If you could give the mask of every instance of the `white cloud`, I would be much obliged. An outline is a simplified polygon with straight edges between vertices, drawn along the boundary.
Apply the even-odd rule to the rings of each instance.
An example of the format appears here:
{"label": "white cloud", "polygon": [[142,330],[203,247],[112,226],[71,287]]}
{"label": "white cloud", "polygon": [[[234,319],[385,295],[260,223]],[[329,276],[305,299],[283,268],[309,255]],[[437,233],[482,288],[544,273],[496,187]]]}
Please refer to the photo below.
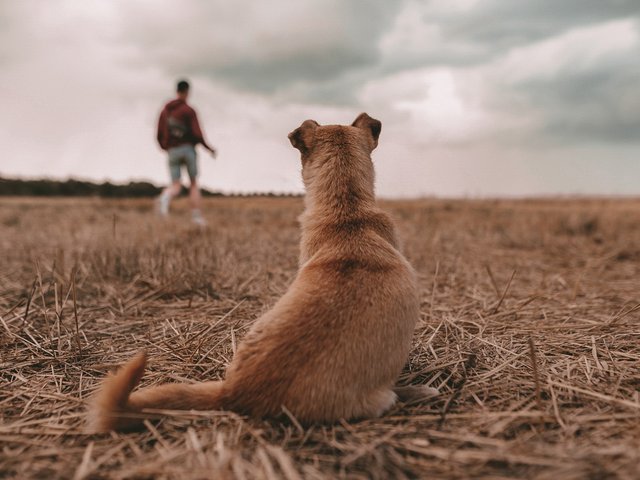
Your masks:
{"label": "white cloud", "polygon": [[421,143],[430,142],[445,142],[468,141],[483,133],[489,125],[489,117],[474,100],[467,84],[467,92],[463,92],[459,83],[461,76],[457,77],[451,69],[441,68],[406,72],[367,85],[363,94],[365,103],[367,98],[376,98],[395,111],[408,114],[407,122],[413,136],[421,139]]}
{"label": "white cloud", "polygon": [[521,47],[514,48],[504,57],[495,62],[496,77],[509,82],[520,82],[530,80],[553,78],[568,72],[574,73],[600,67],[612,57],[627,54],[639,45],[640,37],[636,22],[630,19],[624,19],[573,29],[548,39]]}
{"label": "white cloud", "polygon": [[462,15],[477,4],[479,0],[442,0],[427,2],[412,0],[405,3],[403,8],[396,17],[394,23],[379,41],[379,48],[383,58],[383,62],[390,65],[402,65],[408,63],[424,62],[427,58],[441,59],[444,64],[447,60],[443,53],[452,56],[473,56],[484,52],[483,46],[471,41],[467,42],[462,39],[453,40],[449,38],[444,30],[444,25],[438,21],[443,15]]}

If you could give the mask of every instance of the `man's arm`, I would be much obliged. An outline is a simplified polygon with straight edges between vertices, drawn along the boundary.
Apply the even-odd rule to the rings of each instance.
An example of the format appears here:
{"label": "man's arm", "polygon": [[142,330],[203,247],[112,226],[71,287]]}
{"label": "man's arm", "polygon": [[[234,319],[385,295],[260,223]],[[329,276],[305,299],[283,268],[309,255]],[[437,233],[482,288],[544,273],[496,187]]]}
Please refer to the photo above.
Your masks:
{"label": "man's arm", "polygon": [[191,121],[190,130],[193,137],[196,143],[200,143],[215,156],[217,151],[214,148],[207,144],[200,126],[199,123],[196,112],[192,108],[191,113]]}
{"label": "man's arm", "polygon": [[163,108],[158,121],[157,130],[157,140],[160,146],[163,150],[167,150],[168,145],[168,141],[166,127],[166,112]]}

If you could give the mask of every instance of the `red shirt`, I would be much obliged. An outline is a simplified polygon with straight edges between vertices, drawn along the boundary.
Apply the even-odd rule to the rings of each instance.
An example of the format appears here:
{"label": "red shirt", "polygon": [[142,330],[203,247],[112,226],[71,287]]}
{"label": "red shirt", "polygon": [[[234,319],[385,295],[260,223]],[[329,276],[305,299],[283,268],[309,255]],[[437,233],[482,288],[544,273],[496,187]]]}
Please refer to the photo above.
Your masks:
{"label": "red shirt", "polygon": [[[191,107],[182,99],[174,99],[166,104],[161,113],[159,118],[157,132],[157,140],[163,150],[186,144],[190,144],[195,145],[200,143],[207,147],[207,144],[203,137],[203,134],[199,124],[195,110]],[[169,122],[176,122],[184,127],[184,134],[178,137],[170,133]]]}

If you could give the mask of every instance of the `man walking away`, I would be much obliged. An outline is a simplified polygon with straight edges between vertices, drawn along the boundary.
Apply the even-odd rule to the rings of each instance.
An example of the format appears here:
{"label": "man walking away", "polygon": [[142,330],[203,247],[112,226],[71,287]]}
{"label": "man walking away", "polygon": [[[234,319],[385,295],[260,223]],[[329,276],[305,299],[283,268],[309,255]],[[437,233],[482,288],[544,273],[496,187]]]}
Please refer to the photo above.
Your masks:
{"label": "man walking away", "polygon": [[170,200],[181,192],[181,168],[185,165],[190,181],[190,200],[192,211],[192,221],[200,226],[207,225],[200,211],[201,197],[197,180],[198,170],[195,146],[200,142],[215,158],[216,150],[207,144],[199,124],[195,110],[187,104],[190,86],[187,81],[182,80],[177,83],[177,98],[167,103],[162,110],[158,123],[157,139],[162,149],[168,152],[168,160],[171,179],[171,184],[165,188],[158,199],[158,205],[159,213],[163,216],[168,216]]}

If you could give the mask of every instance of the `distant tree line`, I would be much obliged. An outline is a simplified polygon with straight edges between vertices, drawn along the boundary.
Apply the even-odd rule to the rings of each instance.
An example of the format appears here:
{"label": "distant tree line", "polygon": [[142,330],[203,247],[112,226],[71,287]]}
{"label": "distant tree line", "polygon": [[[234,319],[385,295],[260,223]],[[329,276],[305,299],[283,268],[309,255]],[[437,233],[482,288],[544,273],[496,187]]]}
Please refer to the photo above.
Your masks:
{"label": "distant tree line", "polygon": [[[129,198],[152,197],[159,195],[162,188],[148,182],[130,182],[126,184],[115,184],[110,182],[96,183],[72,179],[61,181],[46,179],[28,180],[0,178],[0,196],[93,196],[115,198]],[[201,193],[205,196],[215,196],[219,194],[203,189]]]}
{"label": "distant tree line", "polygon": [[[73,179],[62,181],[47,179],[28,180],[0,178],[0,196],[92,196],[112,198],[133,198],[154,197],[160,194],[162,188],[148,182],[130,182],[126,184],[115,184],[110,182],[98,183]],[[302,194],[257,193],[228,194],[225,196],[242,197],[298,197]],[[224,196],[219,192],[213,192],[206,189],[201,189],[202,195],[207,197]],[[188,194],[187,188],[183,186],[181,194]]]}

